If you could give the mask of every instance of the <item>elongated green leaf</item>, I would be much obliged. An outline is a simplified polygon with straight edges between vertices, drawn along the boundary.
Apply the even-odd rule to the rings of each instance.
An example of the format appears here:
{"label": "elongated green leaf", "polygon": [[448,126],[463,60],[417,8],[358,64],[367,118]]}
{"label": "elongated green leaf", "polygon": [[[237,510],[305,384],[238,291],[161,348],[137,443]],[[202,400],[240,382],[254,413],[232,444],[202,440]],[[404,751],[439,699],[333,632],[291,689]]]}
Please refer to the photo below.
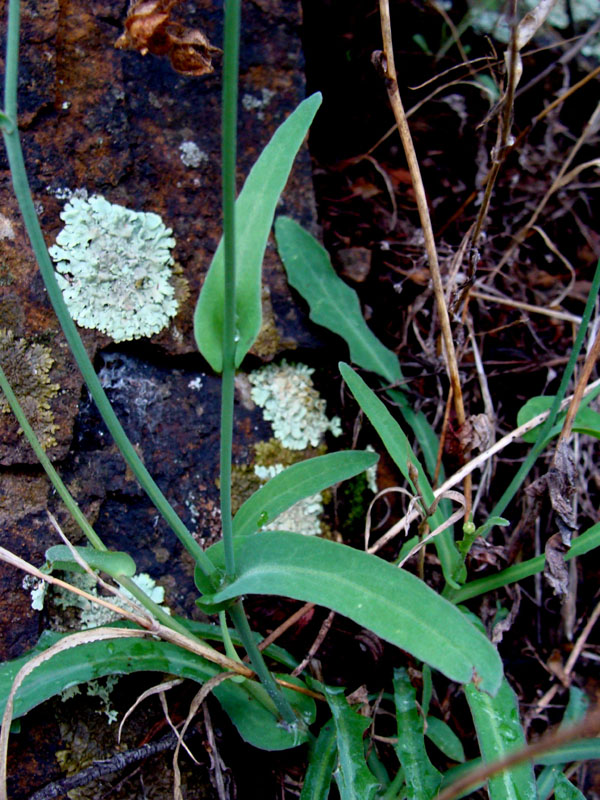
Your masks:
{"label": "elongated green leaf", "polygon": [[446,723],[439,719],[434,717],[428,716],[425,734],[429,740],[445,754],[449,759],[459,762],[465,762],[465,755],[462,743],[458,737]]}
{"label": "elongated green leaf", "polygon": [[352,361],[360,367],[378,373],[390,383],[399,382],[402,378],[397,356],[382,344],[365,322],[356,292],[337,276],[327,252],[312,235],[290,218],[278,217],[275,224],[275,234],[279,251],[291,286],[295,288],[310,305],[310,319],[342,337],[348,344]]}
{"label": "elongated green leaf", "polygon": [[[237,271],[236,276],[236,314],[239,339],[237,345],[235,362],[238,367],[259,333],[261,322],[261,271],[263,258],[277,203],[289,176],[293,162],[321,102],[321,93],[316,93],[301,103],[295,111],[279,127],[253,167],[236,202],[235,211],[235,239]],[[223,313],[224,305],[224,248],[221,240],[206,277],[194,314],[194,331],[198,349],[216,372],[222,371]]]}
{"label": "elongated green leaf", "polygon": [[[492,697],[479,689],[472,682],[465,687],[466,696],[475,724],[480,749],[485,762],[495,761],[504,757],[513,750],[521,748],[526,744],[523,730],[520,722],[516,695],[504,678],[496,696]],[[536,796],[536,789],[532,765],[525,763],[491,777],[488,782],[490,800],[530,800]]]}
{"label": "elongated green leaf", "polygon": [[[346,364],[340,363],[340,371],[358,403],[377,431],[390,455],[413,490],[421,495],[427,508],[434,502],[434,493],[425,471],[415,456],[405,434],[384,405],[358,374]],[[436,537],[435,542],[444,571],[444,575],[447,581],[457,589],[457,580],[464,580],[465,573],[463,561],[448,531],[444,531]],[[442,511],[439,507],[430,518],[430,524],[433,529],[445,521]],[[409,464],[415,469],[418,475],[416,486],[413,480]]]}
{"label": "elongated green leaf", "polygon": [[[132,577],[136,572],[136,566],[131,556],[124,552],[101,551],[94,548],[85,546],[74,548],[82,559],[93,569],[100,570],[113,577],[125,576]],[[67,545],[56,545],[46,550],[46,560],[53,569],[81,573],[86,572],[75,559]]]}
{"label": "elongated green leaf", "polygon": [[[600,386],[585,398],[576,415],[573,424],[573,432],[586,434],[600,439],[600,413],[586,407],[594,396],[600,394]],[[539,414],[550,409],[554,401],[554,396],[538,396],[530,399],[520,409],[517,416],[517,425],[521,426]],[[548,442],[560,433],[566,414],[566,410],[558,415],[556,423],[552,428],[547,437]],[[527,442],[535,443],[540,430],[540,425],[524,434],[522,438]]]}
{"label": "elongated green leaf", "polygon": [[272,521],[280,514],[304,498],[315,494],[334,484],[352,477],[363,472],[377,462],[379,456],[369,451],[343,451],[313,458],[291,466],[272,478],[243,504],[234,518],[233,525],[234,535],[243,535],[255,533],[260,527]]}
{"label": "elongated green leaf", "polygon": [[424,735],[424,722],[416,703],[416,692],[411,683],[407,671],[402,668],[394,670],[394,691],[398,732],[397,736],[398,740],[395,746],[397,756],[404,771],[408,800],[431,800],[436,794],[441,782],[441,773],[431,764],[425,748]]}
{"label": "elongated green leaf", "polygon": [[325,688],[325,695],[331,710],[335,727],[338,758],[334,774],[340,794],[341,800],[369,800],[380,786],[368,768],[365,759],[363,737],[365,730],[370,724],[371,720],[359,715],[348,705],[342,689],[335,689]]}
{"label": "elongated green leaf", "polygon": [[322,727],[315,743],[311,745],[309,758],[309,762],[299,800],[327,800],[333,775],[337,755],[336,730],[332,719]]}
{"label": "elongated green leaf", "polygon": [[434,667],[452,679],[462,683],[469,681],[475,670],[485,690],[495,692],[499,687],[502,676],[502,664],[495,647],[465,617],[455,606],[445,600],[412,574],[397,568],[377,557],[332,541],[281,531],[266,531],[255,536],[236,538],[235,547],[238,577],[214,595],[203,597],[199,603],[211,611],[214,605],[245,594],[278,594],[325,606],[346,616]]}
{"label": "elongated green leaf", "polygon": [[561,771],[561,765],[552,765],[543,768],[536,780],[537,796],[537,800],[547,800],[547,799],[553,791],[557,776]]}
{"label": "elongated green leaf", "polygon": [[[149,671],[168,673],[203,683],[219,673],[221,669],[190,652],[167,642],[150,639],[116,639],[88,643],[58,654],[38,667],[25,679],[16,696],[14,710],[14,718],[21,716],[31,709],[70,686],[109,675]],[[213,692],[244,739],[255,746],[268,750],[279,750],[295,746],[306,740],[307,734],[284,729],[270,709],[270,704],[257,701],[261,686],[250,681],[237,684],[226,680],[216,687]],[[69,635],[44,632],[35,649],[18,660],[0,664],[0,710],[1,714],[14,679],[21,667],[32,657]],[[306,721],[312,722],[315,712],[314,700],[285,688],[288,698]]]}
{"label": "elongated green leaf", "polygon": [[556,780],[554,789],[555,793],[555,800],[586,800],[585,796],[569,781],[563,773],[558,773]]}
{"label": "elongated green leaf", "polygon": [[[460,589],[450,595],[453,602],[459,603],[501,587],[519,581],[543,571],[545,563],[545,556],[541,555],[510,567],[498,573],[467,583]],[[565,561],[583,555],[600,546],[600,523],[596,523],[581,535],[574,539],[569,550],[565,555]]]}

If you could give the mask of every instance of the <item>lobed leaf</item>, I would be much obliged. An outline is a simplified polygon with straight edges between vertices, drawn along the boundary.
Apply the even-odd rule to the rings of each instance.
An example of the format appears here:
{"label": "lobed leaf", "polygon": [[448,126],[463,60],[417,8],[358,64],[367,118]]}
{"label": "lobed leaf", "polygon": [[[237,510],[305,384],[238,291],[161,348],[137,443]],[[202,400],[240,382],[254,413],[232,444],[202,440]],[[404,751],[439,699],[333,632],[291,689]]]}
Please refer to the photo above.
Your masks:
{"label": "lobed leaf", "polygon": [[342,689],[332,689],[325,686],[325,695],[331,711],[335,728],[337,748],[337,764],[333,773],[340,793],[341,800],[369,800],[380,786],[368,768],[365,759],[363,737],[365,731],[370,724],[371,720],[358,714],[349,706]]}
{"label": "lobed leaf", "polygon": [[[524,733],[520,722],[516,695],[504,678],[495,698],[478,689],[474,683],[468,684],[465,688],[466,697],[474,720],[480,749],[485,762],[495,761],[508,755],[511,751],[524,747],[526,743]],[[532,765],[528,762],[490,777],[488,782],[489,800],[530,800],[536,796],[536,788]]]}
{"label": "lobed leaf", "polygon": [[335,542],[288,532],[266,531],[256,536],[236,538],[235,547],[238,576],[213,595],[204,596],[199,602],[209,613],[218,604],[245,594],[282,595],[331,608],[434,667],[453,680],[466,684],[476,672],[483,689],[494,693],[499,688],[502,677],[502,663],[496,649],[455,606],[444,599],[413,575],[390,564],[377,557]]}
{"label": "lobed leaf", "polygon": [[[235,279],[236,298],[237,342],[235,365],[239,365],[255,340],[261,325],[261,273],[263,258],[277,203],[287,181],[295,158],[322,100],[321,93],[315,93],[300,104],[295,110],[278,128],[249,173],[235,205],[235,244],[237,269]],[[221,239],[206,276],[196,307],[194,317],[194,332],[198,349],[216,372],[221,372],[223,361],[222,353],[224,300],[224,247]]]}
{"label": "lobed leaf", "polygon": [[321,729],[316,740],[310,747],[308,767],[305,776],[299,800],[327,800],[329,792],[337,754],[336,737],[336,730],[332,719],[328,721]]}
{"label": "lobed leaf", "polygon": [[424,735],[424,721],[416,702],[416,692],[411,683],[407,671],[403,668],[394,670],[394,696],[396,709],[397,735],[398,740],[395,746],[397,756],[404,771],[408,800],[431,800],[437,794],[442,777],[439,771],[431,764],[425,748]]}
{"label": "lobed leaf", "polygon": [[357,295],[335,272],[327,252],[311,234],[289,217],[278,217],[275,224],[275,233],[278,249],[284,265],[290,285],[298,291],[310,306],[310,319],[342,337],[349,346],[351,360],[360,367],[378,373],[391,384],[403,379],[396,354],[381,343],[365,322]]}

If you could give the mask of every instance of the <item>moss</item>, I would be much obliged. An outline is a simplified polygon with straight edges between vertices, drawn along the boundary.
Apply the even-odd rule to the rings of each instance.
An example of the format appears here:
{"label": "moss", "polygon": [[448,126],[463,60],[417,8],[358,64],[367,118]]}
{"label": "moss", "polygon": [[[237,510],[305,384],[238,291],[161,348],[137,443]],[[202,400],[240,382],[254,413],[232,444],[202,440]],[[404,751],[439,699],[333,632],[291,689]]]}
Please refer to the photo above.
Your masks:
{"label": "moss", "polygon": [[261,466],[268,467],[277,464],[281,464],[285,467],[298,463],[310,458],[326,454],[327,448],[325,444],[321,444],[316,447],[307,448],[304,450],[292,450],[285,447],[277,438],[273,438],[267,441],[258,443],[254,445],[255,455],[255,463]]}
{"label": "moss", "polygon": [[258,335],[250,351],[263,360],[267,361],[273,358],[281,350],[281,338],[278,330],[276,326],[275,316],[270,297],[270,292],[268,287],[263,285],[261,298],[262,314],[262,324]]}
{"label": "moss", "polygon": [[[55,433],[59,427],[55,424],[50,402],[58,393],[59,385],[51,382],[49,375],[53,362],[49,348],[41,344],[15,337],[12,331],[2,328],[0,332],[0,363],[13,390],[23,408],[25,414],[44,448],[48,448],[56,445]],[[4,396],[0,394],[0,413],[11,413],[10,406]]]}

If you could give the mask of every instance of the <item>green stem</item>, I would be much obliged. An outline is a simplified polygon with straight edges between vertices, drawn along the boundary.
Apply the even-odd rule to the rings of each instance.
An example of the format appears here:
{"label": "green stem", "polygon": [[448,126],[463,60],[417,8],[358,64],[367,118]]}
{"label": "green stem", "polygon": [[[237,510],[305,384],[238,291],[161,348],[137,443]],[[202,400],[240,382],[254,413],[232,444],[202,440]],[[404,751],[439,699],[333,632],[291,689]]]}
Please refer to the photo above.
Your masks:
{"label": "green stem", "polygon": [[220,492],[222,525],[226,573],[230,578],[235,576],[235,558],[233,544],[231,493],[231,472],[233,425],[236,331],[236,308],[235,285],[236,270],[235,233],[236,166],[237,156],[237,110],[241,5],[240,0],[227,0],[225,8],[224,35],[224,62],[222,104],[222,188],[224,256],[223,363],[221,409],[220,464]]}
{"label": "green stem", "polygon": [[279,688],[265,664],[262,654],[258,648],[246,616],[241,599],[239,599],[229,610],[229,614],[242,641],[245,649],[250,659],[252,666],[262,684],[273,701],[281,718],[288,724],[304,724],[296,715],[292,707]]}
{"label": "green stem", "polygon": [[19,27],[19,0],[10,0],[5,75],[4,119],[0,120],[15,192],[23,218],[47,291],[72,353],[102,417],[128,465],[155,506],[194,559],[204,574],[209,576],[215,573],[215,567],[191,534],[145,468],[115,415],[91,363],[75,325],[70,316],[55,278],[54,271],[46,246],[34,206],[28,181],[17,126],[17,94]]}
{"label": "green stem", "polygon": [[546,441],[558,414],[560,406],[565,395],[575,367],[577,359],[582,348],[591,316],[594,309],[600,285],[600,260],[597,265],[581,322],[571,354],[562,376],[561,382],[548,416],[541,428],[535,443],[525,460],[498,502],[490,513],[490,517],[501,516],[508,505],[511,501],[545,447]]}

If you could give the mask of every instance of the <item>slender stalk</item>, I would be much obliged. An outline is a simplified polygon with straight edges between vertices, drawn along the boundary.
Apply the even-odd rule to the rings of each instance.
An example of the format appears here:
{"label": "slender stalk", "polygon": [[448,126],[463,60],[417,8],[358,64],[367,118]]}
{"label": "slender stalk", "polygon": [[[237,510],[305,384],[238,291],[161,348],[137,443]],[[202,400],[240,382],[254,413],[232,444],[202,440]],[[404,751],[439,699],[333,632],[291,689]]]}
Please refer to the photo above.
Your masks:
{"label": "slender stalk", "polygon": [[76,327],[70,316],[55,278],[53,266],[49,256],[34,206],[28,181],[17,127],[17,98],[19,23],[20,8],[19,0],[9,0],[9,10],[5,78],[4,113],[0,121],[12,177],[15,192],[23,218],[48,294],[72,353],[102,417],[128,465],[158,510],[199,566],[205,575],[209,576],[215,572],[215,567],[191,534],[145,468],[117,418],[95,372]]}
{"label": "slender stalk", "polygon": [[[446,365],[450,382],[458,425],[463,426],[466,420],[456,354],[434,237],[426,196],[419,165],[399,90],[394,58],[389,4],[389,0],[380,0],[379,4],[384,54],[382,66],[386,83],[387,92],[397,125],[409,169],[417,203],[419,216],[424,237],[427,256],[442,333],[446,358]],[[467,500],[466,516],[469,516],[471,509],[471,479],[467,475],[465,479],[464,493]]]}
{"label": "slender stalk", "polygon": [[297,717],[292,707],[280,690],[266,665],[252,633],[240,598],[229,610],[229,614],[242,641],[256,674],[275,705],[282,719],[289,724],[304,724],[301,719]]}
{"label": "slender stalk", "polygon": [[235,285],[236,268],[235,257],[235,222],[238,78],[241,5],[240,0],[227,0],[225,10],[224,35],[224,56],[222,122],[222,186],[224,253],[224,290],[223,363],[221,408],[220,465],[220,498],[226,574],[232,578],[235,573],[235,560],[233,544],[231,493],[231,473],[236,336],[236,308]]}

